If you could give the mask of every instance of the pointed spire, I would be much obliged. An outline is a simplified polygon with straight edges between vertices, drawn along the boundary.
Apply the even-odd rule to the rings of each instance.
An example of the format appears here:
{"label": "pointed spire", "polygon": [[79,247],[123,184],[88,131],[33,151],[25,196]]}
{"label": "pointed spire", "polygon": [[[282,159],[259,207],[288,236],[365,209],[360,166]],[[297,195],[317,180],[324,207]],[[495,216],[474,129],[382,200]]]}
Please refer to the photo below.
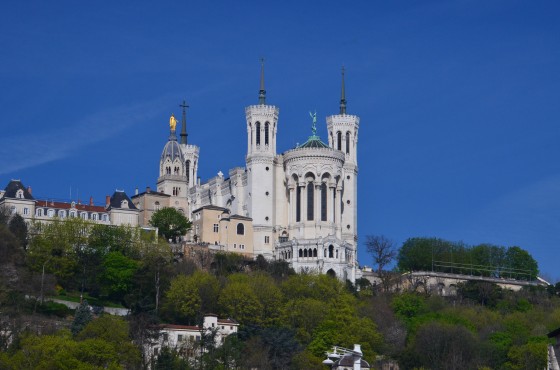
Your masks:
{"label": "pointed spire", "polygon": [[264,78],[264,58],[261,58],[261,68],[260,83],[259,98],[259,102],[260,106],[265,104],[266,94]]}
{"label": "pointed spire", "polygon": [[340,109],[340,114],[346,114],[346,108],[345,89],[345,79],[344,81],[345,69],[343,65],[342,67],[342,79],[341,90]]}
{"label": "pointed spire", "polygon": [[180,136],[181,138],[180,143],[186,145],[187,143],[187,137],[188,135],[186,129],[186,109],[189,107],[183,99],[183,103],[178,106],[182,108],[182,127]]}

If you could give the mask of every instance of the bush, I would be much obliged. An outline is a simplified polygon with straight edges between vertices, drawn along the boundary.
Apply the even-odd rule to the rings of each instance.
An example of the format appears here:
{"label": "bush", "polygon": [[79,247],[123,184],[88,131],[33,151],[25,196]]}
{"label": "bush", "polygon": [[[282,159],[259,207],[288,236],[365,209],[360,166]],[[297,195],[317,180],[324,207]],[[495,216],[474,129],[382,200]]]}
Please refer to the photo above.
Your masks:
{"label": "bush", "polygon": [[37,306],[38,313],[39,312],[49,316],[55,316],[63,318],[69,316],[73,314],[73,310],[67,307],[63,304],[52,302],[46,302]]}

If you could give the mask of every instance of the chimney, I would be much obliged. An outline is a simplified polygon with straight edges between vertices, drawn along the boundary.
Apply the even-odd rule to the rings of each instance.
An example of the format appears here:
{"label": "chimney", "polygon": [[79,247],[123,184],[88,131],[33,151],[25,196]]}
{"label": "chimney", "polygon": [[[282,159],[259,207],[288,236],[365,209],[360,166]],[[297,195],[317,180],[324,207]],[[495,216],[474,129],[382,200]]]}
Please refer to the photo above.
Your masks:
{"label": "chimney", "polygon": [[27,191],[31,196],[32,194],[32,190],[31,186],[29,186],[27,187]]}
{"label": "chimney", "polygon": [[106,197],[106,206],[109,206],[110,204],[110,197],[108,194]]}
{"label": "chimney", "polygon": [[135,191],[135,195],[138,195],[139,193],[138,187],[136,187]]}
{"label": "chimney", "polygon": [[146,193],[150,193],[151,191],[151,189],[148,185],[146,188]]}
{"label": "chimney", "polygon": [[92,195],[91,197],[90,195],[89,206],[93,206],[94,204]]}

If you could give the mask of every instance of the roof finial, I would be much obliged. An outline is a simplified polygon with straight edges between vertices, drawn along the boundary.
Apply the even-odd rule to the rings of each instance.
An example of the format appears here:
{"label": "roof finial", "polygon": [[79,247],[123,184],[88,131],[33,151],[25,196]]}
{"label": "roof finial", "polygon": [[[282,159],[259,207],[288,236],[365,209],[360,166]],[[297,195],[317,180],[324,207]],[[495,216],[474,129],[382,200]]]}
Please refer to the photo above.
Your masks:
{"label": "roof finial", "polygon": [[260,105],[264,105],[265,103],[266,93],[264,79],[264,58],[261,58],[261,69],[260,82],[259,99],[259,103]]}
{"label": "roof finial", "polygon": [[186,145],[187,143],[187,137],[188,135],[186,129],[186,110],[189,106],[187,105],[185,100],[178,106],[182,108],[182,127],[180,136],[181,138],[180,143]]}
{"label": "roof finial", "polygon": [[346,114],[346,108],[345,89],[345,80],[344,82],[345,69],[343,65],[342,67],[342,79],[341,90],[340,109],[340,114]]}

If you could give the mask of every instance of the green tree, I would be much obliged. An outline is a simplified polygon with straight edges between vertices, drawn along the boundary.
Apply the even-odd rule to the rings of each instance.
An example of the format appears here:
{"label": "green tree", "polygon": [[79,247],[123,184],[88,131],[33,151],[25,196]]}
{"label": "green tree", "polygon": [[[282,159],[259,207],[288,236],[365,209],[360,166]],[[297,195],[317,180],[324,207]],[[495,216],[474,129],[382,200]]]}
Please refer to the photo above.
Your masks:
{"label": "green tree", "polygon": [[173,273],[173,254],[168,243],[159,241],[154,242],[149,240],[144,240],[140,245],[140,253],[141,257],[138,268],[133,279],[133,289],[127,297],[127,305],[136,313],[149,311],[153,311],[157,314],[160,307],[161,298],[169,286]]}
{"label": "green tree", "polygon": [[111,299],[120,301],[124,301],[124,295],[129,292],[132,286],[133,282],[132,280],[138,267],[138,262],[125,256],[120,252],[110,252],[103,258],[103,271],[100,276],[100,286],[102,295]]}
{"label": "green tree", "polygon": [[186,234],[186,233],[191,227],[191,222],[180,212],[174,208],[166,207],[155,212],[150,219],[150,225],[157,227],[160,234],[164,236],[167,240],[171,240],[176,243],[178,237]]}
{"label": "green tree", "polygon": [[179,275],[172,280],[170,286],[165,295],[165,299],[163,305],[164,316],[174,322],[194,324],[201,315],[215,311],[217,301],[219,292],[219,283],[215,276],[208,273],[196,271],[192,276]]}
{"label": "green tree", "polygon": [[100,318],[90,321],[78,335],[77,339],[85,342],[89,340],[100,340],[110,345],[113,350],[117,354],[118,362],[128,368],[137,368],[140,362],[141,357],[140,352],[133,344],[129,335],[129,324],[121,317],[103,314]]}
{"label": "green tree", "polygon": [[[11,357],[5,360],[8,369],[99,369],[120,369],[124,367],[133,368],[137,365],[138,361],[130,362],[128,358],[124,358],[119,351],[120,344],[111,343],[99,338],[94,338],[77,341],[73,340],[69,331],[63,330],[53,335],[27,335],[22,338],[19,344],[19,348]],[[138,351],[135,356],[139,356]]]}
{"label": "green tree", "polygon": [[92,314],[89,306],[87,300],[83,300],[76,310],[75,313],[74,319],[71,326],[71,333],[75,336],[92,320]]}
{"label": "green tree", "polygon": [[526,279],[536,279],[538,272],[538,264],[528,252],[517,246],[512,247],[508,248],[505,257],[506,263],[508,268],[513,270],[517,270],[513,277],[517,278]]}
{"label": "green tree", "polygon": [[477,339],[470,331],[463,327],[458,325],[450,325],[434,322],[430,322],[420,327],[415,337],[413,345],[416,353],[421,361],[420,365],[436,370],[455,369],[472,369],[477,368],[476,363],[476,354],[478,343]]}
{"label": "green tree", "polygon": [[249,282],[238,280],[231,281],[224,287],[220,295],[219,304],[225,314],[245,325],[251,324],[258,325],[262,324],[262,317],[263,307]]}
{"label": "green tree", "polygon": [[10,231],[18,240],[21,246],[25,249],[27,245],[28,241],[28,228],[26,223],[22,216],[16,213],[12,217],[9,222],[8,227]]}
{"label": "green tree", "polygon": [[79,260],[77,256],[78,251],[86,247],[88,243],[87,236],[92,225],[79,218],[73,218],[62,220],[56,219],[46,224],[34,224],[33,228],[38,231],[31,240],[29,244],[27,256],[29,265],[33,270],[41,272],[54,274],[60,284],[67,289],[76,289],[80,287],[81,283],[80,279],[76,279],[76,275],[80,270]]}
{"label": "green tree", "polygon": [[547,343],[545,339],[542,340],[529,342],[523,345],[517,346],[513,346],[508,353],[508,357],[509,361],[505,364],[507,369],[515,370],[536,369],[545,369],[547,366]]}

